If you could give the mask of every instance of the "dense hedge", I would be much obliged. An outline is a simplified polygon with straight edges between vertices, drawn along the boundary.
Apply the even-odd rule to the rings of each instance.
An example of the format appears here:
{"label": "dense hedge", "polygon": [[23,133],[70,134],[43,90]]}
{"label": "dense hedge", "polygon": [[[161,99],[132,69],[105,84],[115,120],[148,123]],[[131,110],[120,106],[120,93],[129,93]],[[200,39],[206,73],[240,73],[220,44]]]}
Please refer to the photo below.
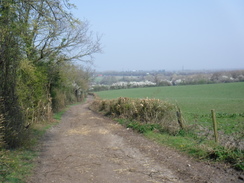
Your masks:
{"label": "dense hedge", "polygon": [[90,107],[92,110],[100,112],[108,116],[111,116],[119,118],[123,118],[131,120],[135,120],[143,124],[155,124],[160,125],[162,130],[174,134],[178,133],[182,126],[179,125],[179,119],[177,115],[177,111],[179,112],[178,107],[165,101],[157,99],[134,99],[121,97],[113,100],[102,100],[98,99],[93,102]]}

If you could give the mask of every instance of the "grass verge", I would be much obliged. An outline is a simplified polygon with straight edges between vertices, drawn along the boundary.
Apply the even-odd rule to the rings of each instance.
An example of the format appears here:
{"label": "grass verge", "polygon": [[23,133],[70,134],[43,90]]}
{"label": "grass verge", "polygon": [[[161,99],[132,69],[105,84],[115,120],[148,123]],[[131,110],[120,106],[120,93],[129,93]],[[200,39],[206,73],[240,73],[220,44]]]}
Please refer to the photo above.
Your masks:
{"label": "grass verge", "polygon": [[73,106],[78,105],[86,101],[86,98],[83,102],[79,102],[69,105],[64,109],[58,112],[53,114],[53,119],[57,120],[61,120],[61,119],[63,115],[69,108],[69,107]]}
{"label": "grass verge", "polygon": [[46,130],[53,126],[57,124],[57,120],[52,122],[39,124],[34,124],[29,130],[28,141],[25,142],[22,147],[14,149],[1,149],[0,152],[0,182],[13,183],[24,183],[26,179],[27,176],[30,176],[35,165],[34,164],[34,159],[38,156],[38,152],[36,148],[39,141],[44,134],[45,134]]}
{"label": "grass verge", "polygon": [[[28,176],[31,176],[33,170],[35,166],[34,160],[38,157],[39,153],[37,149],[37,147],[38,143],[48,129],[58,124],[61,119],[62,115],[68,110],[69,106],[61,111],[53,115],[53,120],[50,122],[46,122],[35,124],[33,124],[29,130],[29,135],[27,139],[28,139],[23,145],[21,148],[11,149],[0,149],[0,182],[7,183],[25,183]],[[70,106],[79,104],[81,103],[77,103],[70,105]]]}
{"label": "grass verge", "polygon": [[162,144],[169,146],[187,154],[201,160],[209,160],[213,161],[229,163],[231,166],[237,170],[244,171],[244,155],[243,151],[231,149],[227,149],[217,144],[213,141],[205,139],[200,138],[196,135],[190,131],[186,131],[182,130],[176,135],[171,135],[166,132],[159,126],[155,124],[143,124],[139,122],[135,121],[130,121],[126,119],[114,119],[119,123],[124,126],[132,129],[140,133],[143,133],[146,137],[155,141]]}

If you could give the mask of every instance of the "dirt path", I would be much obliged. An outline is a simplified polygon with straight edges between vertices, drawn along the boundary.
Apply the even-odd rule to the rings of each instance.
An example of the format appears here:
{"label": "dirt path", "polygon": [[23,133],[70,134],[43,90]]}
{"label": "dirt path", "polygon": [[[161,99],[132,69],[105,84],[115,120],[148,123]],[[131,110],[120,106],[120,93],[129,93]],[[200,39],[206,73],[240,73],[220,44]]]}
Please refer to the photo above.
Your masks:
{"label": "dirt path", "polygon": [[242,176],[233,170],[216,167],[211,166],[205,163],[194,161],[166,147],[160,146],[138,134],[121,126],[110,120],[92,112],[87,108],[92,98],[88,98],[88,101],[84,104],[73,106],[66,112],[58,126],[51,128],[45,136],[41,150],[41,154],[38,160],[38,164],[33,177],[28,181],[31,183],[99,183],[126,183],[163,182],[233,182],[242,182]]}

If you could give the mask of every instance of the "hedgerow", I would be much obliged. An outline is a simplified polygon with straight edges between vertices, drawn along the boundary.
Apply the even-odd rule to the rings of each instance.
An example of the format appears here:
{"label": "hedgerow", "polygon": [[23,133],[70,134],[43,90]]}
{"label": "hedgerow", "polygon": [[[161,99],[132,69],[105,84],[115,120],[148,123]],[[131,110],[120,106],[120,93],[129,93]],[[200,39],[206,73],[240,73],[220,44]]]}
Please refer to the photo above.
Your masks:
{"label": "hedgerow", "polygon": [[98,99],[93,102],[90,109],[103,113],[105,115],[120,118],[128,119],[133,121],[134,120],[142,124],[157,124],[161,130],[165,131],[171,134],[177,134],[181,128],[179,124],[179,120],[177,116],[178,107],[176,105],[157,99],[133,99],[124,97],[120,97],[120,98],[112,100],[104,100]]}

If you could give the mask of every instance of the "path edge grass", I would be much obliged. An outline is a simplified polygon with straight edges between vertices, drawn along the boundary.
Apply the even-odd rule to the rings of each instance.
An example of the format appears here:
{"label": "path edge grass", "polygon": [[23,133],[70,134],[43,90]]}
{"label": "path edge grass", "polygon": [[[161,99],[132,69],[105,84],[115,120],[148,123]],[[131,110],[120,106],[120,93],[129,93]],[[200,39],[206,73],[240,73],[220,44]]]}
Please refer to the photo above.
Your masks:
{"label": "path edge grass", "polygon": [[151,124],[143,124],[139,122],[121,118],[114,118],[113,120],[118,123],[127,128],[130,128],[138,133],[142,134],[147,138],[152,140],[155,142],[172,148],[198,160],[204,161],[208,161],[213,163],[218,162],[229,164],[229,166],[239,171],[244,171],[244,156],[243,152],[238,150],[226,149],[222,146],[217,144],[212,140],[203,141],[197,137],[189,131],[185,130],[181,130],[178,134],[174,135],[169,134],[163,131],[155,125]]}
{"label": "path edge grass", "polygon": [[0,149],[0,182],[13,183],[25,183],[29,177],[33,174],[34,169],[36,165],[35,162],[36,159],[39,155],[39,150],[38,150],[41,140],[46,132],[47,132],[47,130],[59,124],[65,112],[72,106],[77,105],[82,103],[80,102],[69,105],[64,109],[59,112],[53,114],[52,120],[48,122],[44,122],[35,124],[32,125],[30,129],[28,141],[21,148],[11,149]]}

